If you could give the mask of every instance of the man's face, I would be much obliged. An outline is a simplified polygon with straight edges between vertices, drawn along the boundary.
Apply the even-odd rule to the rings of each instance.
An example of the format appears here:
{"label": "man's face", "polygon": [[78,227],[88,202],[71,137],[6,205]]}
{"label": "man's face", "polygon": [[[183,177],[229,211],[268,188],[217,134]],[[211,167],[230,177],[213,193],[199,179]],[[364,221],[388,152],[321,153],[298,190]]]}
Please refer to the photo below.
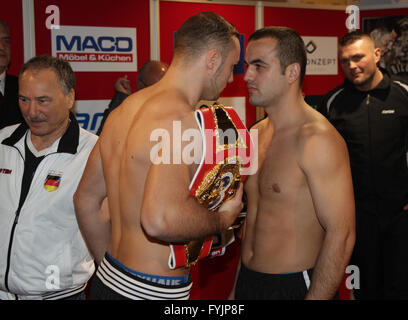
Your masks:
{"label": "man's face", "polygon": [[203,100],[214,100],[218,99],[220,94],[225,88],[227,84],[233,82],[233,70],[235,65],[239,62],[240,56],[240,44],[238,39],[235,36],[233,39],[233,47],[229,52],[223,63],[219,66],[212,79],[210,79],[209,87],[205,89]]}
{"label": "man's face", "polygon": [[348,80],[354,84],[358,88],[363,89],[370,86],[371,83],[377,70],[377,64],[381,57],[380,49],[374,47],[373,43],[369,39],[363,38],[339,48],[339,56],[341,65],[344,73]]}
{"label": "man's face", "polygon": [[276,55],[276,49],[278,44],[277,40],[269,37],[256,40],[249,41],[246,52],[245,62],[247,66],[247,70],[244,79],[247,83],[247,87],[249,92],[249,101],[254,106],[266,107],[275,103],[279,97],[283,94],[286,89],[286,79],[281,67],[280,62]]}
{"label": "man's face", "polygon": [[45,69],[28,69],[19,77],[19,103],[22,114],[31,131],[32,135],[40,137],[44,140],[57,140],[65,131],[68,125],[69,113],[69,109],[74,105],[74,90],[71,90],[67,95],[63,90],[55,72],[50,68]]}
{"label": "man's face", "polygon": [[11,57],[10,36],[4,26],[0,25],[0,74],[4,72],[4,71],[8,66],[10,62],[11,58]]}

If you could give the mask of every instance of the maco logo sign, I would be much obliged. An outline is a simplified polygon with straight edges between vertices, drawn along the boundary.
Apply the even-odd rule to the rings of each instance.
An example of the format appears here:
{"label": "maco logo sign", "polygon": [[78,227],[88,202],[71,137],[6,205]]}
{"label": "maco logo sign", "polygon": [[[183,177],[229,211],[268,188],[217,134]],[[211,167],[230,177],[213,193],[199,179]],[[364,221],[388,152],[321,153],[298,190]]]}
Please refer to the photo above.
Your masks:
{"label": "maco logo sign", "polygon": [[137,67],[136,28],[118,28],[96,27],[68,26],[60,26],[60,29],[55,29],[51,30],[52,44],[52,54],[71,63],[72,68],[76,71],[92,72],[99,71],[103,72],[110,71],[129,71],[136,72]]}

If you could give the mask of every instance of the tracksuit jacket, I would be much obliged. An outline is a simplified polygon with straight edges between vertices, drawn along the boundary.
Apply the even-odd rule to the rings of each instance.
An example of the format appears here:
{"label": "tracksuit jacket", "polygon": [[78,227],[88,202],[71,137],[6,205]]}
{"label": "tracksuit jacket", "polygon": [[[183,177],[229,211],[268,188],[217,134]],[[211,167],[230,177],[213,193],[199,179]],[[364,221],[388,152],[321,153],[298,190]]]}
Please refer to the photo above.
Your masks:
{"label": "tracksuit jacket", "polygon": [[0,130],[0,299],[57,299],[69,296],[84,289],[88,280],[94,272],[94,264],[79,230],[74,209],[73,197],[92,149],[97,140],[96,136],[79,127],[75,118],[71,113],[69,127],[63,136],[55,142],[50,151],[35,165],[35,159],[28,156],[26,139],[28,131],[27,124],[13,125]]}
{"label": "tracksuit jacket", "polygon": [[377,216],[388,215],[395,215],[402,212],[402,207],[408,203],[408,84],[401,79],[391,79],[387,73],[383,72],[384,77],[376,88],[365,92],[357,90],[347,79],[342,85],[334,89],[324,97],[318,110],[327,117],[343,137],[347,144],[350,158],[357,211]]}

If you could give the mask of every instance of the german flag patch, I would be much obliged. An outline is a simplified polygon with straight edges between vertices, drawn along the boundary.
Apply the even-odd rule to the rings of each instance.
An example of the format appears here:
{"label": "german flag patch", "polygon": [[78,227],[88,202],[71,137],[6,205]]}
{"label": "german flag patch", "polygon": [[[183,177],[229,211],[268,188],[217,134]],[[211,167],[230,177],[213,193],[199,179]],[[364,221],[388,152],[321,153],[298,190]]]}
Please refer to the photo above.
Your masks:
{"label": "german flag patch", "polygon": [[47,191],[51,192],[57,190],[60,184],[62,176],[62,174],[57,172],[51,171],[47,176],[46,181],[45,179],[44,187]]}

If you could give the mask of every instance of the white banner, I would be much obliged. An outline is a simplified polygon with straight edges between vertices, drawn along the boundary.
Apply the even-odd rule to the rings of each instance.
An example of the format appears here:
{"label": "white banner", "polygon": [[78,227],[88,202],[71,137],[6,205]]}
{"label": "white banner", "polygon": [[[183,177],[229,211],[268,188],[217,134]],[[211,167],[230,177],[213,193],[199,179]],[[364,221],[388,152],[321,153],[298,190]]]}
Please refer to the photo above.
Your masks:
{"label": "white banner", "polygon": [[306,75],[338,75],[338,52],[337,37],[325,37],[301,36],[305,44],[307,53],[307,60]]}
{"label": "white banner", "polygon": [[[75,106],[76,117],[78,122],[81,127],[93,133],[96,133],[101,123],[103,115],[104,110],[108,107],[111,100],[77,100]],[[224,105],[234,107],[244,124],[246,125],[245,104],[246,106],[245,97],[221,97],[217,100]],[[197,108],[204,104],[211,105],[215,101],[206,101],[202,100],[197,104]]]}
{"label": "white banner", "polygon": [[111,100],[77,100],[75,104],[75,108],[76,118],[79,124],[79,126],[93,133],[96,133],[101,123],[103,117],[103,113],[106,108],[108,108],[109,104]]}
{"label": "white banner", "polygon": [[52,55],[63,59],[69,62],[75,72],[120,72],[124,71],[137,72],[137,53],[136,28],[87,27],[85,26],[60,26],[60,28],[51,30]]}

